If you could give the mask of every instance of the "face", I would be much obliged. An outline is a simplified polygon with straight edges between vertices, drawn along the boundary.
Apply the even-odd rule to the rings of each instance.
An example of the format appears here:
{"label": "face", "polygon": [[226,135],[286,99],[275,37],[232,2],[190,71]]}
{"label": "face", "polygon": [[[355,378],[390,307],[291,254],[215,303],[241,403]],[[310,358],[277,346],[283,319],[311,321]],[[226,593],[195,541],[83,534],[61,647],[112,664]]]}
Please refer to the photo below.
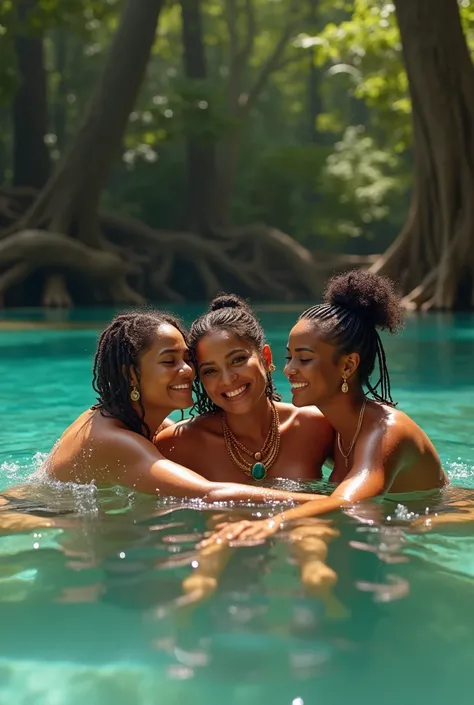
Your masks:
{"label": "face", "polygon": [[289,338],[287,363],[284,370],[290,382],[294,405],[299,407],[311,405],[322,405],[342,394],[341,389],[344,374],[347,378],[350,386],[350,378],[355,370],[356,358],[355,354],[338,356],[335,347],[323,341],[314,322],[301,320],[291,330]]}
{"label": "face", "polygon": [[189,361],[188,349],[181,333],[173,326],[169,324],[162,324],[157,329],[155,338],[152,345],[142,356],[140,360],[140,381],[138,385],[143,403],[145,408],[150,407],[161,408],[168,410],[184,409],[192,406],[192,382],[194,378],[194,371]]}
{"label": "face", "polygon": [[205,335],[198,343],[196,352],[199,376],[206,392],[212,401],[227,413],[244,414],[254,409],[257,403],[265,396],[266,382],[266,372],[272,360],[270,348],[266,345],[260,353],[252,344],[229,331],[219,330]]}

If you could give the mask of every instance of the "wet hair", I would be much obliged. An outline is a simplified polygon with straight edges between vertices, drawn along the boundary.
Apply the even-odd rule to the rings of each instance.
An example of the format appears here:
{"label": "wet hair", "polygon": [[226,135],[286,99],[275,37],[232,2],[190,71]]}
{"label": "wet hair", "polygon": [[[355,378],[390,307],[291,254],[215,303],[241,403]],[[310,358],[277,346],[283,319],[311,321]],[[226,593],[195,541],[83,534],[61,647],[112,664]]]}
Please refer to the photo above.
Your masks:
{"label": "wet hair", "polygon": [[[377,329],[384,330],[394,333],[403,326],[403,310],[400,299],[396,293],[393,281],[365,270],[353,270],[346,273],[332,277],[327,284],[324,295],[324,303],[308,309],[302,313],[299,320],[316,321],[323,340],[336,347],[338,355],[356,352],[360,355],[358,377],[361,384],[375,400],[395,406],[391,394],[391,387],[384,348]],[[370,379],[377,361],[379,379],[373,386]]]}
{"label": "wet hair", "polygon": [[[235,294],[221,294],[211,301],[208,311],[195,320],[191,327],[189,337],[189,349],[191,358],[196,368],[196,378],[194,384],[196,400],[192,410],[200,414],[215,413],[221,409],[208,396],[199,377],[196,356],[198,343],[205,335],[218,330],[227,330],[239,338],[248,342],[260,353],[266,341],[263,327],[248,304]],[[277,393],[271,373],[267,371],[265,395],[272,401],[281,401],[281,396]]]}
{"label": "wet hair", "polygon": [[130,395],[132,381],[130,373],[133,369],[139,384],[140,379],[139,366],[140,358],[153,344],[157,329],[160,325],[169,324],[173,326],[187,339],[186,331],[179,320],[170,314],[155,310],[153,311],[124,313],[117,315],[102,333],[99,339],[93,365],[93,388],[98,395],[97,402],[92,408],[100,411],[101,415],[118,419],[128,428],[151,440],[151,431],[144,419],[145,411],[141,397],[138,402],[140,413],[138,413],[131,402]]}

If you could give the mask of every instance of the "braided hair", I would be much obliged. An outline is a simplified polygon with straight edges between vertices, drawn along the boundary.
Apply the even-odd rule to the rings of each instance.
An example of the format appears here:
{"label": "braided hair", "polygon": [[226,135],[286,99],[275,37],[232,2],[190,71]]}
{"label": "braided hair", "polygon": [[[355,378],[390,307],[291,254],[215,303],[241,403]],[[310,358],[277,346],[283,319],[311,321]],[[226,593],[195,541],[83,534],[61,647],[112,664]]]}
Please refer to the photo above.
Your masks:
{"label": "braided hair", "polygon": [[[358,373],[360,383],[375,400],[395,407],[391,394],[391,386],[384,348],[377,329],[387,330],[393,333],[403,326],[403,311],[400,300],[394,289],[394,283],[389,279],[364,270],[353,270],[344,274],[334,276],[328,282],[324,295],[324,303],[308,309],[301,314],[299,320],[308,320],[317,322],[322,339],[328,343],[335,346],[339,355],[357,352],[360,357]],[[378,362],[378,381],[373,385],[369,380]]]}
{"label": "braided hair", "polygon": [[159,311],[125,313],[117,315],[102,333],[99,339],[93,365],[93,389],[98,394],[97,403],[91,407],[102,415],[120,420],[127,428],[150,439],[152,434],[144,419],[145,411],[141,397],[139,401],[140,414],[133,406],[130,398],[131,370],[135,373],[138,383],[140,379],[139,366],[141,355],[152,346],[158,327],[164,324],[172,324],[187,340],[187,335],[180,321],[172,315]]}
{"label": "braided hair", "polygon": [[[208,396],[199,377],[196,356],[198,342],[206,335],[217,330],[226,330],[249,343],[260,353],[265,343],[265,335],[262,325],[248,304],[236,295],[232,294],[222,294],[212,300],[209,306],[209,310],[193,322],[189,336],[189,349],[191,358],[195,366],[197,375],[194,384],[194,389],[196,400],[192,410],[200,414],[215,413],[221,410]],[[267,370],[265,394],[269,400],[280,401],[281,397],[277,392],[271,373]]]}

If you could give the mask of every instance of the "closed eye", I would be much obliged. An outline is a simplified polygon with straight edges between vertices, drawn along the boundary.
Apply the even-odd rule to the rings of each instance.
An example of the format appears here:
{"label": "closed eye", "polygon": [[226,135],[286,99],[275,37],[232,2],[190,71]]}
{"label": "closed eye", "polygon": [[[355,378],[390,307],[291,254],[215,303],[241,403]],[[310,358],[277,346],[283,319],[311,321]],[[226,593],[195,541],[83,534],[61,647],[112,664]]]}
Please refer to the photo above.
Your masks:
{"label": "closed eye", "polygon": [[214,373],[216,371],[212,368],[206,368],[205,370],[200,372],[200,376],[207,376],[210,374]]}

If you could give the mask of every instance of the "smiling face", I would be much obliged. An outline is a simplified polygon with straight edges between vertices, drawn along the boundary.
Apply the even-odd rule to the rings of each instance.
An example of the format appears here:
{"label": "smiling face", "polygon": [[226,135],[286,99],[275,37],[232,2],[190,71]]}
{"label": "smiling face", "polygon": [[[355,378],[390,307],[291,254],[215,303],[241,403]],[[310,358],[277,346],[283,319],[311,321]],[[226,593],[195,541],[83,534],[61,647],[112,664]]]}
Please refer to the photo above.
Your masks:
{"label": "smiling face", "polygon": [[251,343],[235,335],[231,331],[220,329],[211,332],[203,336],[197,345],[196,352],[199,376],[205,391],[214,404],[230,414],[245,414],[252,410],[265,395],[267,380],[266,376],[268,367],[271,363],[271,354],[269,346],[265,346],[260,353]]}
{"label": "smiling face", "polygon": [[322,406],[342,393],[341,386],[344,374],[349,378],[355,373],[358,362],[358,354],[339,355],[336,348],[323,340],[315,323],[307,320],[301,320],[292,329],[289,337],[287,362],[284,371],[290,382],[294,405],[299,407],[311,405]]}
{"label": "smiling face", "polygon": [[168,411],[189,408],[192,404],[192,382],[195,376],[193,368],[190,364],[188,350],[182,334],[171,324],[165,323],[158,326],[152,345],[142,354],[139,364],[140,379],[138,384],[132,369],[131,373],[132,383],[136,383],[139,388],[142,402],[145,408],[159,408]]}

